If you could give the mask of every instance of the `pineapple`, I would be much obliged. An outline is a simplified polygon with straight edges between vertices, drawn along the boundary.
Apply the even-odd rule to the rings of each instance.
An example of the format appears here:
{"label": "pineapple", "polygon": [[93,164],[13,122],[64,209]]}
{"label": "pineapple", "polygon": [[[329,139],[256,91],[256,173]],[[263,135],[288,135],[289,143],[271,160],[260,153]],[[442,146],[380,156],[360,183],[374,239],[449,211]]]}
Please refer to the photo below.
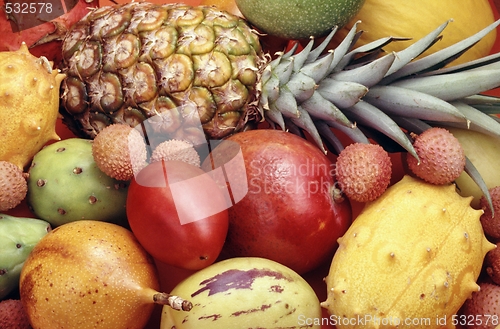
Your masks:
{"label": "pineapple", "polygon": [[[64,40],[63,55],[69,77],[65,81],[62,105],[78,125],[77,130],[92,138],[104,127],[112,123],[126,123],[132,126],[159,113],[157,131],[175,135],[175,138],[198,142],[204,139],[203,131],[212,138],[219,139],[231,134],[260,119],[257,109],[258,89],[261,74],[259,69],[267,59],[262,54],[258,36],[238,17],[207,7],[193,7],[178,4],[158,5],[142,2],[101,8],[92,12],[74,27]],[[200,135],[200,123],[204,129]]]}
{"label": "pineapple", "polygon": [[427,36],[399,53],[385,53],[382,48],[390,42],[397,42],[404,38],[388,37],[360,47],[354,48],[359,32],[356,23],[345,39],[334,49],[326,49],[334,34],[335,29],[318,46],[313,39],[300,53],[293,50],[271,56],[261,49],[258,32],[251,28],[243,19],[212,7],[135,2],[127,4],[103,7],[91,12],[72,28],[63,42],[64,72],[67,76],[63,83],[61,112],[66,123],[80,136],[93,138],[103,128],[113,123],[122,123],[134,126],[150,118],[155,132],[167,134],[173,139],[185,139],[196,145],[210,139],[220,139],[239,131],[254,128],[264,119],[274,128],[285,129],[304,136],[305,131],[323,151],[330,150],[338,154],[344,147],[335,134],[339,130],[356,142],[366,142],[371,137],[387,148],[395,146],[417,157],[407,133],[411,131],[418,133],[434,125],[465,127],[500,136],[500,123],[490,112],[497,112],[498,98],[478,94],[500,85],[500,66],[497,55],[455,66],[449,64],[497,26],[499,21],[457,44],[420,59],[415,59],[440,38],[440,34],[450,22],[446,22]]}

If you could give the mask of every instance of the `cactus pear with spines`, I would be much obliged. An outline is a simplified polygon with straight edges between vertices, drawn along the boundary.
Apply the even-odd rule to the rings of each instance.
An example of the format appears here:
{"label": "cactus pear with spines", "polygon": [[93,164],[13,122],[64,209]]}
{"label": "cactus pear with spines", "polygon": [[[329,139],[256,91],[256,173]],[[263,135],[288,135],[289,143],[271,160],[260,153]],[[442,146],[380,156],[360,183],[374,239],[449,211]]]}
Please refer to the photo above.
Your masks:
{"label": "cactus pear with spines", "polygon": [[19,50],[0,52],[0,74],[2,78],[0,82],[0,121],[2,125],[2,132],[0,136],[0,160],[12,162],[22,169],[28,165],[32,158],[48,141],[60,139],[55,129],[59,111],[59,96],[60,85],[65,76],[53,68],[53,63],[48,61],[45,57],[36,57],[30,53],[26,44],[22,44]]}
{"label": "cactus pear with spines", "polygon": [[[462,305],[479,287],[477,281],[486,253],[496,247],[484,235],[480,221],[482,211],[474,209],[470,206],[471,197],[463,197],[458,194],[454,185],[434,185],[406,175],[376,200],[367,204],[343,237],[339,238],[339,247],[333,258],[327,279],[327,299],[322,304],[337,321],[337,328],[391,328],[407,326],[406,320],[430,319],[426,322],[412,327],[439,328],[445,322],[451,329],[454,316]],[[363,323],[355,319],[372,319]]]}
{"label": "cactus pear with spines", "polygon": [[189,298],[194,307],[188,312],[184,313],[175,311],[171,312],[167,307],[163,307],[160,329],[186,329],[255,328],[266,329],[285,328],[294,329],[305,328],[320,329],[321,325],[313,322],[321,319],[321,307],[317,296],[311,286],[298,274],[286,266],[268,259],[256,257],[236,257],[217,262],[193,274],[181,282],[172,290],[172,294],[184,298]]}
{"label": "cactus pear with spines", "polygon": [[4,298],[18,287],[21,269],[30,252],[40,239],[48,233],[51,229],[51,225],[47,222],[39,219],[20,217],[16,217],[4,214],[0,214],[0,299]]}
{"label": "cactus pear with spines", "polygon": [[95,162],[92,152],[92,140],[77,138],[71,138],[48,145],[34,156],[29,172],[27,201],[30,208],[36,216],[49,222],[55,227],[70,222],[85,219],[99,220],[119,224],[126,224],[126,215],[125,206],[128,188],[128,182],[119,181],[110,177],[100,170]]}

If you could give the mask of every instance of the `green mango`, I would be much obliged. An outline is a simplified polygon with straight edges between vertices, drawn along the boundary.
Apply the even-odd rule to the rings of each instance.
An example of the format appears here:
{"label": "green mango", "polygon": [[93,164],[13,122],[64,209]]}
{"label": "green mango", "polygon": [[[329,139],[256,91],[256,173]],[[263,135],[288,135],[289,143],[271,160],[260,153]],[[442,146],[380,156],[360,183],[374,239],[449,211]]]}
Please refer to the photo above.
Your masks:
{"label": "green mango", "polygon": [[35,245],[51,230],[51,225],[47,222],[43,220],[32,218],[16,217],[4,214],[0,214],[0,298],[1,300],[19,286],[19,278],[21,270],[25,261]]}
{"label": "green mango", "polygon": [[257,0],[236,0],[236,5],[243,15],[251,24],[267,34],[285,39],[306,39],[312,37],[320,37],[325,35],[337,26],[342,27],[348,23],[360,10],[366,0]]}

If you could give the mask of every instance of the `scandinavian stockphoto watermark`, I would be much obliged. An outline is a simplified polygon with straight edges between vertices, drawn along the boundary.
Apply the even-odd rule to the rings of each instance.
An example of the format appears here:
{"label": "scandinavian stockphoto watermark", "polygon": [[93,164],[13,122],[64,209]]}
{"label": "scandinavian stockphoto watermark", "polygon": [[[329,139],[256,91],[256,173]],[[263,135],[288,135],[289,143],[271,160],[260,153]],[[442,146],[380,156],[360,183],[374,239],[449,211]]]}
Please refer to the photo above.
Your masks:
{"label": "scandinavian stockphoto watermark", "polygon": [[300,327],[321,326],[349,326],[398,327],[402,328],[407,327],[415,328],[434,327],[438,326],[445,327],[450,325],[457,326],[459,325],[464,326],[498,326],[500,322],[498,315],[468,315],[458,314],[448,317],[445,315],[438,315],[431,317],[407,317],[379,316],[371,314],[359,315],[351,317],[343,317],[336,315],[331,315],[327,317],[315,318],[306,317],[305,315],[299,315],[297,323]]}
{"label": "scandinavian stockphoto watermark", "polygon": [[[208,217],[231,207],[240,201],[248,194],[298,194],[305,197],[310,197],[317,194],[330,195],[334,189],[340,191],[333,179],[335,172],[335,164],[318,163],[308,158],[300,163],[294,164],[288,162],[278,156],[272,160],[262,160],[256,159],[246,164],[239,144],[228,140],[207,140],[204,133],[202,124],[197,111],[192,104],[184,104],[178,108],[168,109],[144,121],[135,128],[142,136],[146,143],[149,155],[160,143],[174,139],[186,139],[194,145],[200,156],[210,167],[204,166],[205,174],[209,176],[218,184],[226,202],[219,204],[207,204],[205,209],[197,209],[195,216],[178,212],[181,223],[185,224]],[[168,171],[164,170],[166,177],[155,182],[137,182],[145,186],[164,187],[168,186],[171,190],[174,202],[180,204],[183,198],[182,191],[189,187],[190,191],[202,191],[208,187],[203,185],[203,177],[196,177],[169,185]],[[181,114],[182,120],[178,121],[171,111]],[[132,134],[129,138],[129,143],[134,140]],[[135,148],[129,144],[131,152]],[[361,184],[358,189],[366,189]],[[136,171],[133,175],[138,178]]]}
{"label": "scandinavian stockphoto watermark", "polygon": [[[160,177],[155,181],[140,181],[139,168],[134,174],[138,184],[150,187],[169,187],[172,195],[173,201],[176,206],[181,224],[185,224],[206,218],[229,208],[241,200],[248,192],[248,185],[244,160],[239,144],[230,141],[206,140],[201,122],[196,110],[190,103],[174,110],[189,116],[183,118],[182,124],[173,121],[170,111],[160,113],[144,121],[134,128],[143,136],[149,156],[161,142],[176,139],[188,139],[202,157],[210,157],[212,150],[224,143],[225,151],[224,158],[210,158],[211,170],[205,170],[204,175],[210,176],[217,184],[224,197],[224,203],[202,203],[187,214],[179,205],[183,204],[184,191],[199,191],[201,196],[208,187],[204,183],[206,177],[198,176],[174,183],[169,183],[169,170],[164,170],[165,177]],[[133,143],[134,137],[130,134],[129,141],[131,153],[134,149]],[[197,196],[192,196],[194,200]]]}
{"label": "scandinavian stockphoto watermark", "polygon": [[[249,176],[248,185],[248,193],[261,194],[299,194],[308,197],[317,194],[322,194],[329,195],[333,187],[332,179],[335,169],[334,164],[318,163],[314,162],[309,158],[305,158],[303,162],[296,164],[284,162],[281,158],[274,161],[265,161],[260,159],[256,159],[249,162],[247,169]],[[315,177],[315,179],[310,179],[310,177]]]}

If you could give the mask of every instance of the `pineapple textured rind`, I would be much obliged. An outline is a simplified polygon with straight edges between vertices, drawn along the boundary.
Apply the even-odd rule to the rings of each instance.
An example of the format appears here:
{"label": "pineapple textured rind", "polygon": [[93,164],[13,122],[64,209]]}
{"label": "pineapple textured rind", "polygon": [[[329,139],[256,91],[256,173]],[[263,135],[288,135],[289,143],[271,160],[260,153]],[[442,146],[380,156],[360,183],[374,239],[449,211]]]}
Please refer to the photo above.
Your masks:
{"label": "pineapple textured rind", "polygon": [[[213,7],[192,7],[180,4],[169,4],[132,3],[110,7],[103,7],[88,14],[69,32],[63,43],[64,71],[69,75],[63,84],[62,104],[65,109],[66,121],[77,134],[93,138],[103,127],[113,123],[125,123],[133,126],[155,115],[162,115],[161,123],[156,126],[157,131],[167,133],[172,138],[185,139],[197,144],[205,140],[203,133],[214,138],[221,138],[244,128],[248,121],[255,121],[256,110],[253,103],[258,94],[257,85],[260,63],[263,59],[257,35],[240,18],[218,10]],[[202,132],[196,129],[202,127]]]}

